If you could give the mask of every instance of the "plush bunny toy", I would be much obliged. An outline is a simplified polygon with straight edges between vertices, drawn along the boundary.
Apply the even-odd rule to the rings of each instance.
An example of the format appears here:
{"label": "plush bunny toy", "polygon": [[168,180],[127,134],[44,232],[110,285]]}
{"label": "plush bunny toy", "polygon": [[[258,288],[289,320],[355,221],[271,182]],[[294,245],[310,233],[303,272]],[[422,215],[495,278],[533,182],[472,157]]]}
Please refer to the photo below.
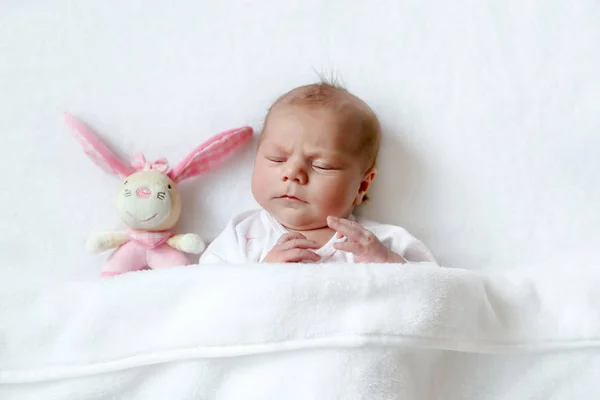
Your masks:
{"label": "plush bunny toy", "polygon": [[89,251],[98,252],[117,247],[100,274],[105,277],[148,268],[152,269],[186,265],[190,263],[184,252],[194,254],[200,254],[205,248],[203,240],[196,234],[185,234],[175,235],[172,230],[180,216],[182,206],[181,197],[176,184],[185,179],[193,177],[210,170],[223,158],[252,136],[252,128],[246,127],[230,130],[216,135],[195,149],[170,171],[166,159],[160,159],[154,162],[148,162],[141,153],[136,154],[129,166],[123,162],[84,124],[69,114],[65,114],[65,120],[86,153],[94,162],[106,171],[116,175],[123,179],[116,201],[117,210],[120,217],[131,229],[124,232],[102,233],[92,234],[85,245]]}

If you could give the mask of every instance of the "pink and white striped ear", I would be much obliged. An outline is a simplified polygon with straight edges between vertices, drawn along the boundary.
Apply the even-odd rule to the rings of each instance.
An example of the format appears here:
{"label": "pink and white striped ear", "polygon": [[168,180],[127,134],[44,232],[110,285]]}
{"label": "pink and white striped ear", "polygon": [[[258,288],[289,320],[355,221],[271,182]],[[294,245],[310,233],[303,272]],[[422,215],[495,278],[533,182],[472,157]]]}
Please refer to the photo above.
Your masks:
{"label": "pink and white striped ear", "polygon": [[66,124],[68,125],[75,137],[83,147],[84,151],[92,160],[96,164],[107,172],[117,175],[121,178],[125,178],[135,172],[133,168],[124,162],[116,155],[97,137],[95,133],[79,120],[67,113],[64,114]]}
{"label": "pink and white striped ear", "polygon": [[175,182],[179,182],[185,179],[193,177],[213,169],[223,159],[252,136],[253,132],[252,127],[242,127],[223,132],[214,136],[194,150],[171,170],[167,175]]}

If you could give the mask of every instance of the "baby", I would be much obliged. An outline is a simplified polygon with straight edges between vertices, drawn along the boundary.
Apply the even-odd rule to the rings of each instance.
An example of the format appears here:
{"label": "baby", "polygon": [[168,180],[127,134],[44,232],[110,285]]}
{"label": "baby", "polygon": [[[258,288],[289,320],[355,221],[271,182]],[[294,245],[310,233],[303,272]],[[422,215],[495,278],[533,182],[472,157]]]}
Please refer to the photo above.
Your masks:
{"label": "baby", "polygon": [[252,178],[252,194],[262,209],[246,212],[234,218],[227,227],[208,247],[200,259],[200,263],[247,263],[258,262],[275,263],[308,262],[404,263],[409,262],[436,261],[427,247],[402,228],[378,223],[353,216],[353,209],[366,200],[368,190],[376,175],[376,160],[380,142],[380,127],[377,117],[366,103],[346,90],[328,83],[319,83],[296,88],[281,96],[271,107],[266,117],[255,160]]}

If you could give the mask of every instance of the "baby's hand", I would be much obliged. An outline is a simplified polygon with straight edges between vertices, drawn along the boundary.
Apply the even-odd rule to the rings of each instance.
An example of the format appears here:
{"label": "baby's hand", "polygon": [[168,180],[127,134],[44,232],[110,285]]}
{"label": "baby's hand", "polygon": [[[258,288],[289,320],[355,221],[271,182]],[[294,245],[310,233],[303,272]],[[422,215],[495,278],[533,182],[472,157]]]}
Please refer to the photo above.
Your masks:
{"label": "baby's hand", "polygon": [[309,240],[303,235],[297,232],[293,232],[282,235],[274,247],[266,256],[263,262],[270,263],[284,263],[309,261],[316,262],[320,260],[320,256],[308,249],[318,249],[319,245],[315,241]]}
{"label": "baby's hand", "polygon": [[406,263],[403,257],[385,247],[373,233],[363,228],[359,223],[345,219],[330,216],[327,220],[328,226],[336,231],[338,237],[347,237],[348,241],[334,243],[334,247],[339,250],[349,252],[354,254],[355,261],[359,263]]}

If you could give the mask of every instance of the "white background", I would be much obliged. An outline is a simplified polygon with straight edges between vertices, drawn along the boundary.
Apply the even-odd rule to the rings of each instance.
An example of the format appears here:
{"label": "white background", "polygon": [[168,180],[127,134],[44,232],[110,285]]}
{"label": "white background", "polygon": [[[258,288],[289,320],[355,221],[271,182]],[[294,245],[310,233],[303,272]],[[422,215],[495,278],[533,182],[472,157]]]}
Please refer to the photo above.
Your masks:
{"label": "white background", "polygon": [[[556,257],[574,260],[594,253],[600,241],[600,157],[600,3],[594,0],[564,1],[447,1],[443,0],[333,1],[176,1],[66,1],[5,0],[0,3],[0,164],[4,173],[0,187],[0,268],[26,273],[95,276],[107,254],[96,256],[84,252],[87,233],[119,227],[112,203],[119,181],[90,162],[62,124],[62,111],[69,111],[89,122],[119,153],[128,157],[142,150],[150,160],[166,155],[173,164],[209,136],[229,128],[249,124],[257,130],[270,103],[288,89],[317,80],[315,71],[340,78],[350,90],[368,102],[378,112],[385,130],[378,177],[370,204],[360,211],[377,220],[401,225],[428,244],[443,264],[455,267],[500,269],[518,264],[540,263]],[[235,214],[255,205],[248,188],[252,154],[249,148],[215,172],[183,184],[185,207],[181,231],[196,231],[210,241]]]}

